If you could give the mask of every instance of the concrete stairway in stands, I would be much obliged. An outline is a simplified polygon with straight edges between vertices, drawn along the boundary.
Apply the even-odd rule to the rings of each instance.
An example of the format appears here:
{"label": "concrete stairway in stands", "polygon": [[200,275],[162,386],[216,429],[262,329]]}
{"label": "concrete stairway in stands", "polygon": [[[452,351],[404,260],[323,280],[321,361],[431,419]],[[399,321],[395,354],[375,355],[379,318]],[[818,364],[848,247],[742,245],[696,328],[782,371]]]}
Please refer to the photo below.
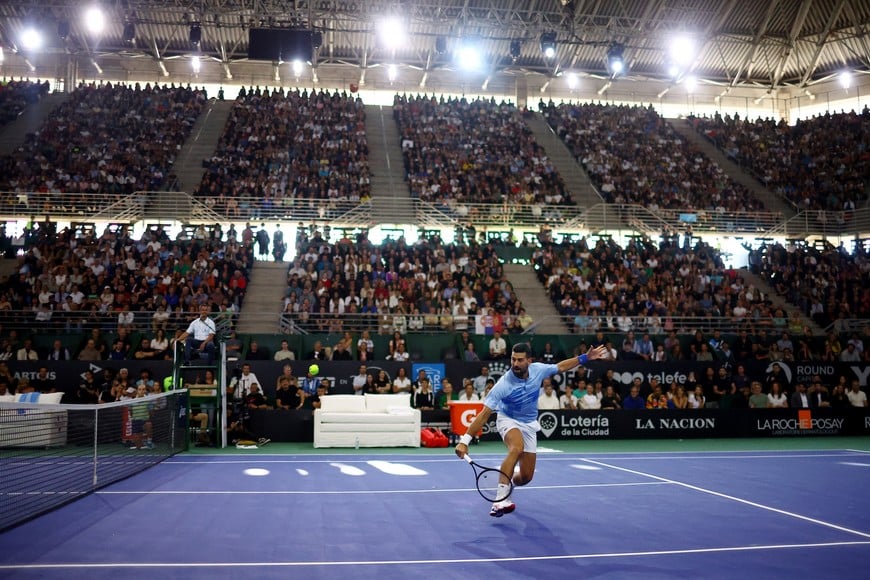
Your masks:
{"label": "concrete stairway in stands", "polygon": [[792,207],[771,191],[763,186],[755,177],[745,171],[737,164],[730,159],[712,143],[694,129],[688,120],[682,119],[668,119],[668,121],[681,136],[696,146],[708,157],[717,163],[733,180],[749,189],[757,199],[759,199],[768,210],[782,212],[785,217],[792,217],[796,214]]}
{"label": "concrete stairway in stands", "polygon": [[279,321],[283,303],[284,294],[287,288],[287,274],[289,266],[287,262],[256,261],[252,268],[249,282],[237,325],[235,330],[240,333],[279,333]]}
{"label": "concrete stairway in stands", "polygon": [[564,334],[569,330],[559,317],[559,313],[547,294],[545,288],[539,281],[531,265],[515,264],[504,264],[504,274],[513,287],[514,291],[528,314],[533,318],[534,334]]}
{"label": "concrete stairway in stands", "polygon": [[545,150],[552,163],[564,180],[567,188],[577,206],[588,209],[584,225],[593,231],[615,227],[613,211],[605,214],[603,200],[593,186],[589,177],[582,166],[578,163],[568,148],[548,124],[542,114],[534,113],[526,119],[526,123],[532,131],[536,140]]}
{"label": "concrete stairway in stands", "polygon": [[43,98],[39,102],[29,106],[21,113],[17,119],[5,127],[0,133],[0,155],[6,155],[10,154],[23,144],[27,134],[36,132],[50,114],[54,110],[70,97],[65,93],[52,93]]}
{"label": "concrete stairway in stands", "polygon": [[413,202],[404,178],[404,168],[398,127],[393,117],[393,107],[370,105],[365,107],[367,140],[369,148],[369,164],[372,175],[371,181],[372,197],[372,214],[377,223],[399,224],[415,223]]}
{"label": "concrete stairway in stands", "polygon": [[173,167],[173,171],[178,178],[178,189],[192,195],[200,183],[205,170],[202,163],[204,159],[211,157],[214,152],[235,101],[210,100],[196,122],[190,136],[184,144]]}

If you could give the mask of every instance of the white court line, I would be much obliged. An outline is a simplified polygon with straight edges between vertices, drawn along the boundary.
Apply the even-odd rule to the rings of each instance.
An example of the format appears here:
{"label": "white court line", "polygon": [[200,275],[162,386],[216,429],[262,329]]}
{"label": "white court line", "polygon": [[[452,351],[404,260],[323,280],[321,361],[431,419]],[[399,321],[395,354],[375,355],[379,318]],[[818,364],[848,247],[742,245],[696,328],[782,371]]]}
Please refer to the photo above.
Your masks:
{"label": "white court line", "polygon": [[653,479],[659,481],[672,484],[703,493],[715,496],[758,508],[820,525],[866,538],[870,538],[870,533],[855,530],[792,512],[769,506],[712,490],[671,479],[635,470],[612,465],[586,458],[582,460],[590,463],[620,471]]}
{"label": "white court line", "polygon": [[[430,459],[415,459],[422,456],[405,456],[399,457],[388,454],[371,455],[364,459],[357,459],[351,460],[337,459],[258,459],[254,456],[243,456],[245,460],[203,460],[199,461],[179,460],[168,460],[161,463],[167,465],[192,465],[265,463],[286,464],[307,463],[332,463],[338,461],[342,463],[368,463],[372,457],[389,457],[393,462],[422,463],[433,463],[454,462],[459,459],[454,456]],[[617,459],[663,460],[686,459],[771,459],[851,457],[846,453],[816,454],[785,454],[781,453],[777,455],[743,455],[737,456],[715,455],[663,455],[659,456],[639,455],[619,455],[605,454],[609,457]],[[590,454],[574,454],[555,456],[538,456],[537,462],[557,461],[576,461],[590,456]],[[501,454],[475,454],[474,457],[493,458],[501,459],[505,456]],[[347,456],[314,455],[312,457],[345,457]]]}
{"label": "white court line", "polygon": [[870,454],[870,451],[865,450],[849,449],[844,450],[847,451],[855,453],[866,454]]}
{"label": "white court line", "polygon": [[[432,489],[376,490],[344,490],[340,491],[320,490],[275,490],[271,491],[259,490],[212,490],[208,491],[194,490],[107,490],[94,492],[98,495],[239,495],[351,495],[392,494],[443,493],[468,492],[477,491],[477,488],[434,488]],[[667,482],[633,482],[631,483],[610,483],[555,485],[536,486],[524,488],[530,490],[618,487],[665,485]]]}
{"label": "white court line", "polygon": [[186,562],[104,563],[100,562],[90,563],[13,564],[0,564],[0,570],[56,569],[167,568],[223,568],[262,567],[361,566],[365,565],[382,566],[465,564],[593,559],[661,556],[776,550],[870,545],[867,541],[761,545],[669,550],[605,553],[570,554],[565,555],[489,558],[477,558],[426,560],[337,561],[285,562]]}

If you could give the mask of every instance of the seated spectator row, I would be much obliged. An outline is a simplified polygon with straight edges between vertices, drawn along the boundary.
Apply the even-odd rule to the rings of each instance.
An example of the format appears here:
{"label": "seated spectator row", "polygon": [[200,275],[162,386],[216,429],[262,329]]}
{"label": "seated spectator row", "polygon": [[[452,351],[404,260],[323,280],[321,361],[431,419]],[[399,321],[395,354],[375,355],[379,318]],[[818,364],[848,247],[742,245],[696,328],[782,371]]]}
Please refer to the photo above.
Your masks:
{"label": "seated spectator row", "polygon": [[548,104],[541,103],[542,112],[549,123],[583,166],[605,200],[610,203],[637,204],[654,209],[703,209],[722,213],[764,210],[762,204],[744,187],[731,180],[723,170],[693,145],[687,142],[651,107],[588,103],[580,105],[563,104],[555,105],[551,100]]}
{"label": "seated spectator row", "polygon": [[760,255],[760,264],[756,270],[781,296],[797,306],[822,327],[850,319],[865,319],[870,317],[870,260],[860,244],[856,254],[850,254],[841,247],[835,247],[827,243],[820,247],[811,247],[806,245],[785,247],[778,243],[764,245],[757,251]]}
{"label": "seated spectator row", "polygon": [[47,80],[41,83],[22,80],[0,81],[0,127],[15,120],[24,110],[27,106],[36,104],[43,97],[50,93],[50,85]]}
{"label": "seated spectator row", "polygon": [[387,241],[379,247],[368,242],[329,244],[316,231],[312,238],[299,242],[304,249],[289,268],[284,311],[294,322],[309,330],[324,332],[337,332],[357,325],[382,334],[439,329],[467,330],[473,315],[491,311],[502,324],[498,330],[507,332],[515,325],[519,330],[531,323],[523,315],[522,306],[504,275],[502,266],[491,245],[469,245],[443,244],[436,238],[409,246],[403,238]]}
{"label": "seated spectator row", "polygon": [[[214,155],[203,161],[206,172],[195,194],[209,198],[209,202],[228,208],[231,215],[256,215],[264,217],[279,215],[283,205],[295,199],[338,202],[362,202],[370,199],[368,148],[365,130],[365,111],[361,100],[345,93],[320,91],[294,90],[285,94],[284,90],[264,91],[243,89],[235,103]],[[245,214],[252,202],[257,206],[255,214]]]}
{"label": "seated spectator row", "polygon": [[765,186],[784,197],[801,210],[811,209],[836,211],[853,210],[866,201],[867,176],[870,169],[870,109],[865,106],[860,116],[854,112],[837,114],[829,113],[801,121],[790,127],[784,120],[760,119],[753,121],[730,115],[698,118],[693,119],[696,130],[704,134],[729,157],[742,166],[749,168]]}
{"label": "seated spectator row", "polygon": [[0,191],[73,192],[95,194],[128,194],[142,190],[160,190],[165,188],[179,147],[184,143],[201,111],[206,98],[205,91],[171,86],[145,85],[81,85],[52,113],[35,134],[28,135],[24,145],[11,154],[0,158]]}
{"label": "seated spectator row", "polygon": [[214,312],[231,319],[239,310],[253,260],[253,245],[212,239],[171,242],[161,228],[149,232],[135,241],[124,227],[116,231],[106,230],[102,235],[86,234],[76,237],[68,228],[54,235],[42,234],[27,253],[20,257],[15,273],[0,287],[0,322],[24,324],[35,321],[46,327],[69,331],[91,328],[132,331],[149,329],[173,332],[175,328],[186,326],[186,321],[197,312],[200,304],[210,305]]}
{"label": "seated spectator row", "polygon": [[771,311],[758,289],[746,284],[736,271],[725,268],[719,253],[702,241],[696,240],[694,247],[680,246],[670,241],[654,242],[647,238],[639,238],[631,241],[623,248],[610,239],[599,239],[591,249],[584,238],[577,243],[559,245],[546,244],[534,251],[533,260],[539,279],[546,287],[559,312],[567,318],[572,331],[582,334],[599,331],[647,331],[654,334],[671,331],[686,332],[674,319],[678,317],[697,317],[711,321],[709,327],[715,327],[719,320],[726,319],[734,326],[750,324],[762,327],[775,327]]}
{"label": "seated spectator row", "polygon": [[514,105],[481,99],[469,101],[464,98],[437,99],[433,97],[396,95],[394,102],[394,117],[400,129],[405,173],[413,196],[425,201],[445,205],[453,203],[485,203],[524,204],[543,203],[556,205],[572,203],[563,180],[525,123],[521,113]]}

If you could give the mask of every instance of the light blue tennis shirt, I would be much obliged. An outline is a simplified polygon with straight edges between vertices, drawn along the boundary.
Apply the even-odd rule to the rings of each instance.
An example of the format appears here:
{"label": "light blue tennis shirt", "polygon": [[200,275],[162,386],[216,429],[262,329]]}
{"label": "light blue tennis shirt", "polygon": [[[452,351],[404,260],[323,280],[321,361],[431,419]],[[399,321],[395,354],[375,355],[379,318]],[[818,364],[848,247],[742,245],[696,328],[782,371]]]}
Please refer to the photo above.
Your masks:
{"label": "light blue tennis shirt", "polygon": [[528,370],[528,379],[518,379],[512,370],[503,375],[499,379],[484,401],[485,406],[505,416],[520,422],[529,423],[537,420],[538,414],[537,404],[541,386],[543,379],[550,377],[558,373],[558,366],[554,364],[530,363]]}

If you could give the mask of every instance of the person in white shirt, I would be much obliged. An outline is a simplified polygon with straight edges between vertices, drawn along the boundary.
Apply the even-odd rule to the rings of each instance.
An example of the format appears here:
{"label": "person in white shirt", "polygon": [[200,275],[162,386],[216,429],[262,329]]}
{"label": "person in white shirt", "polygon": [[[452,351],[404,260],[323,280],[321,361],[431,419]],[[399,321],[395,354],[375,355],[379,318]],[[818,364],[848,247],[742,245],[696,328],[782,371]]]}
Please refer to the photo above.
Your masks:
{"label": "person in white shirt", "polygon": [[868,400],[865,392],[861,390],[858,380],[856,379],[852,381],[850,390],[847,393],[847,398],[853,407],[868,407]]}
{"label": "person in white shirt", "polygon": [[579,401],[579,408],[585,410],[596,410],[601,408],[600,395],[597,391],[596,385],[592,384],[588,387],[587,391]]}
{"label": "person in white shirt", "polygon": [[234,378],[230,384],[229,389],[233,394],[235,399],[242,399],[251,392],[251,386],[255,384],[260,385],[261,383],[257,377],[251,370],[251,364],[245,363],[242,367],[242,371],[238,378]]}
{"label": "person in white shirt", "polygon": [[392,393],[406,393],[410,394],[412,391],[412,385],[410,380],[407,376],[405,368],[400,368],[397,373],[397,377],[393,381]]}
{"label": "person in white shirt", "polygon": [[185,363],[189,365],[191,362],[191,357],[194,350],[200,353],[205,353],[209,364],[213,364],[215,355],[215,346],[214,341],[216,330],[215,323],[208,316],[210,308],[206,305],[200,305],[200,317],[191,322],[188,329],[177,339],[185,344]]}
{"label": "person in white shirt", "polygon": [[352,383],[353,389],[355,395],[363,395],[367,381],[367,365],[360,365],[358,374],[353,376]]}
{"label": "person in white shirt", "polygon": [[[567,410],[572,410],[577,408],[579,402],[576,396],[574,396],[572,387],[569,383],[565,387],[565,392],[561,395],[559,399],[560,403],[560,408]],[[545,379],[546,382],[550,379]]]}
{"label": "person in white shirt", "polygon": [[481,399],[475,391],[474,386],[471,382],[466,382],[464,389],[459,395],[457,400],[461,402],[473,402],[478,401]]}
{"label": "person in white shirt", "polygon": [[551,382],[544,382],[544,387],[538,398],[537,408],[540,410],[560,410],[560,401],[554,390]]}
{"label": "person in white shirt", "polygon": [[289,344],[287,340],[282,340],[281,343],[280,348],[275,354],[272,358],[276,361],[295,360],[295,353],[289,349]]}
{"label": "person in white shirt", "polygon": [[496,331],[493,338],[489,342],[490,359],[501,359],[507,357],[507,345],[505,340],[501,336],[500,332]]}

